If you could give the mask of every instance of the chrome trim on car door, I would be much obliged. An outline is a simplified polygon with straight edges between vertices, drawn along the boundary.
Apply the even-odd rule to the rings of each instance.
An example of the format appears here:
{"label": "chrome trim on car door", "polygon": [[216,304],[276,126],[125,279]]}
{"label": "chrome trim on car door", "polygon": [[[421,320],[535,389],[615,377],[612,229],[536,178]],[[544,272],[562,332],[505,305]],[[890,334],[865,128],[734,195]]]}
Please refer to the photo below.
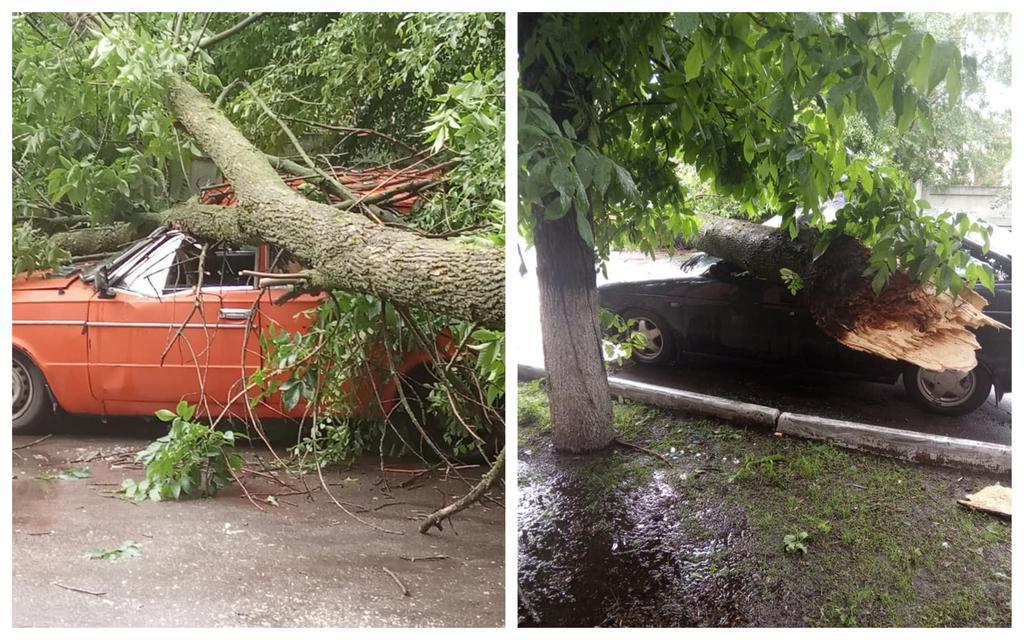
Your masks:
{"label": "chrome trim on car door", "polygon": [[227,320],[248,320],[251,316],[255,308],[225,308],[221,307],[218,312],[219,318]]}
{"label": "chrome trim on car door", "polygon": [[[115,322],[95,321],[91,322],[71,320],[14,320],[13,325],[62,325],[98,327],[145,328],[179,328],[182,323],[158,323],[136,322]],[[245,329],[244,325],[213,323],[215,324],[189,323],[185,328],[204,328]]]}

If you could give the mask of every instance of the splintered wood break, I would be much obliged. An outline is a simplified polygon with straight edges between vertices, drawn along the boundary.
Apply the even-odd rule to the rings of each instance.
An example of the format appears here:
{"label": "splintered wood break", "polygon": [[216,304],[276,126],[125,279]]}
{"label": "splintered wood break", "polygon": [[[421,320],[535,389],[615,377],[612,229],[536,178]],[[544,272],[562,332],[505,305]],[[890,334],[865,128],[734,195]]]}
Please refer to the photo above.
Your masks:
{"label": "splintered wood break", "polygon": [[1009,330],[1007,326],[985,315],[982,311],[988,302],[974,291],[964,289],[956,299],[947,292],[935,296],[933,285],[912,283],[902,274],[895,274],[893,285],[887,287],[876,298],[870,290],[850,297],[844,306],[848,312],[861,311],[849,322],[847,331],[832,334],[841,344],[886,358],[903,361],[934,371],[960,370],[969,371],[977,365],[976,352],[981,346],[972,330],[984,326]]}

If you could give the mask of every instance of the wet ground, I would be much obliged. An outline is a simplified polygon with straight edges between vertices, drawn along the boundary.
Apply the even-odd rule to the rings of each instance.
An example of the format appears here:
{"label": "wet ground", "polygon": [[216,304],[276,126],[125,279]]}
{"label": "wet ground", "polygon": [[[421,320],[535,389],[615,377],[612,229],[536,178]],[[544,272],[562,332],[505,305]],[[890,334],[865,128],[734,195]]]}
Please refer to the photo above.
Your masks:
{"label": "wet ground", "polygon": [[[245,484],[264,509],[258,511],[234,485],[211,499],[132,503],[111,494],[124,478],[142,479],[144,473],[131,463],[131,453],[146,445],[160,427],[135,422],[133,432],[123,422],[110,425],[87,423],[79,430],[64,428],[58,434],[13,454],[13,624],[18,627],[225,626],[290,626],[313,627],[368,626],[502,626],[504,618],[504,510],[490,501],[454,516],[454,526],[425,536],[417,532],[417,520],[468,490],[465,482],[430,474],[401,487],[411,473],[381,473],[377,457],[361,459],[350,468],[331,469],[325,476],[333,494],[372,526],[358,522],[335,506],[320,488],[308,499],[262,477],[247,477]],[[88,551],[98,548],[117,548],[129,541],[139,544],[140,556],[112,561],[87,558]],[[88,467],[89,478],[40,480],[66,469]],[[416,461],[386,461],[387,466],[411,469],[421,466]],[[246,457],[270,459],[265,449],[246,450]],[[14,447],[31,443],[38,435],[14,437]],[[465,470],[466,481],[476,482],[480,469]],[[320,484],[314,474],[305,478],[311,488]],[[386,534],[372,527],[401,532]],[[273,494],[277,507],[265,501]]]}
{"label": "wet ground", "polygon": [[[520,386],[518,572],[519,626],[1008,626],[1010,619],[1010,527],[1008,521],[963,509],[955,500],[994,482],[1009,483],[1009,478],[970,474],[842,451],[824,444],[780,437],[629,403],[616,404],[616,427],[625,438],[666,456],[670,465],[635,449],[616,447],[588,456],[563,455],[552,450],[544,393],[536,384]],[[785,550],[786,535],[794,535],[804,548]]]}
{"label": "wet ground", "polygon": [[[629,363],[614,373],[625,378],[686,390],[772,406],[779,409],[920,432],[1006,444],[1011,443],[1012,395],[1008,393],[997,405],[993,392],[987,402],[970,414],[960,417],[939,416],[919,410],[908,399],[901,384],[884,384],[816,373],[804,373],[759,366],[747,362],[736,363],[690,357],[672,367],[643,367]],[[655,262],[638,253],[614,253],[608,264],[607,281],[623,281],[655,277],[671,277],[678,273],[680,258],[663,257]],[[544,367],[538,311],[521,314],[517,348],[520,363],[540,367]],[[524,253],[529,272],[520,278],[519,286],[525,301],[525,308],[538,309],[536,280],[533,269],[533,250]]]}
{"label": "wet ground", "polygon": [[721,514],[707,509],[694,515],[713,533],[697,540],[687,532],[683,518],[676,517],[688,504],[666,480],[666,471],[654,471],[651,478],[639,486],[623,486],[603,496],[599,505],[579,475],[587,473],[588,459],[552,454],[541,462],[520,462],[520,469],[532,480],[521,486],[519,543],[521,623],[525,626],[734,626],[751,624],[743,605],[757,592],[754,583],[733,572],[737,556],[722,554],[732,548],[744,533],[743,522],[732,522]]}

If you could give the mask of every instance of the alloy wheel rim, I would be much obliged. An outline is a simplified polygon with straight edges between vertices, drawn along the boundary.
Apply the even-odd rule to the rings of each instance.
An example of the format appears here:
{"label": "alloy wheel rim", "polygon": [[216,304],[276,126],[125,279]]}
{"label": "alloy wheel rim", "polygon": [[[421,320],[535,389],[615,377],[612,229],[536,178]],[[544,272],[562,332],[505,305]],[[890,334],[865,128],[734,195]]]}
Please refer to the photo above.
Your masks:
{"label": "alloy wheel rim", "polygon": [[967,401],[974,392],[977,384],[975,375],[973,371],[964,372],[960,371],[933,372],[920,369],[917,379],[917,385],[920,392],[931,404],[941,407],[956,407]]}
{"label": "alloy wheel rim", "polygon": [[655,323],[647,318],[639,317],[637,320],[637,332],[645,336],[645,347],[637,352],[638,357],[645,359],[654,359],[660,355],[664,347],[664,341],[662,333]]}
{"label": "alloy wheel rim", "polygon": [[12,414],[14,419],[20,418],[28,409],[33,399],[34,391],[31,378],[27,369],[21,362],[14,359],[12,369]]}

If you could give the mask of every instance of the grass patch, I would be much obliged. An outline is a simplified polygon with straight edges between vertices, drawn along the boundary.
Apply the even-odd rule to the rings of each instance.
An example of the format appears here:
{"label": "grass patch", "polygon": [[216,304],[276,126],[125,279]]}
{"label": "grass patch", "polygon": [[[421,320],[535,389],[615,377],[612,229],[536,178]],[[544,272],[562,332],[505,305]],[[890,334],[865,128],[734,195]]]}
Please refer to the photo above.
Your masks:
{"label": "grass patch", "polygon": [[518,442],[520,446],[527,446],[541,439],[551,431],[550,414],[546,390],[542,386],[542,381],[538,379],[525,383],[520,383],[518,391]]}
{"label": "grass patch", "polygon": [[584,497],[588,503],[600,506],[614,494],[644,484],[650,479],[653,470],[646,460],[628,453],[621,453],[615,449],[595,456],[575,467],[574,476],[579,483]]}
{"label": "grass patch", "polygon": [[[773,436],[715,420],[688,418],[636,403],[622,401],[614,406],[615,427],[624,439],[669,455],[674,467],[665,475],[681,496],[678,518],[687,535],[697,539],[714,537],[714,531],[705,524],[709,513],[742,523],[745,533],[736,545],[743,558],[736,570],[764,583],[764,597],[751,604],[753,617],[763,626],[1007,626],[1010,622],[1010,545],[1012,526],[991,516],[961,508],[955,500],[997,479],[846,451],[827,444]],[[656,464],[648,455],[617,449],[578,464],[574,472],[588,501],[598,504],[614,492],[623,492],[648,482]],[[550,430],[545,393],[538,387],[520,387],[520,415],[527,409],[527,427],[520,426],[521,437],[539,443]]]}

